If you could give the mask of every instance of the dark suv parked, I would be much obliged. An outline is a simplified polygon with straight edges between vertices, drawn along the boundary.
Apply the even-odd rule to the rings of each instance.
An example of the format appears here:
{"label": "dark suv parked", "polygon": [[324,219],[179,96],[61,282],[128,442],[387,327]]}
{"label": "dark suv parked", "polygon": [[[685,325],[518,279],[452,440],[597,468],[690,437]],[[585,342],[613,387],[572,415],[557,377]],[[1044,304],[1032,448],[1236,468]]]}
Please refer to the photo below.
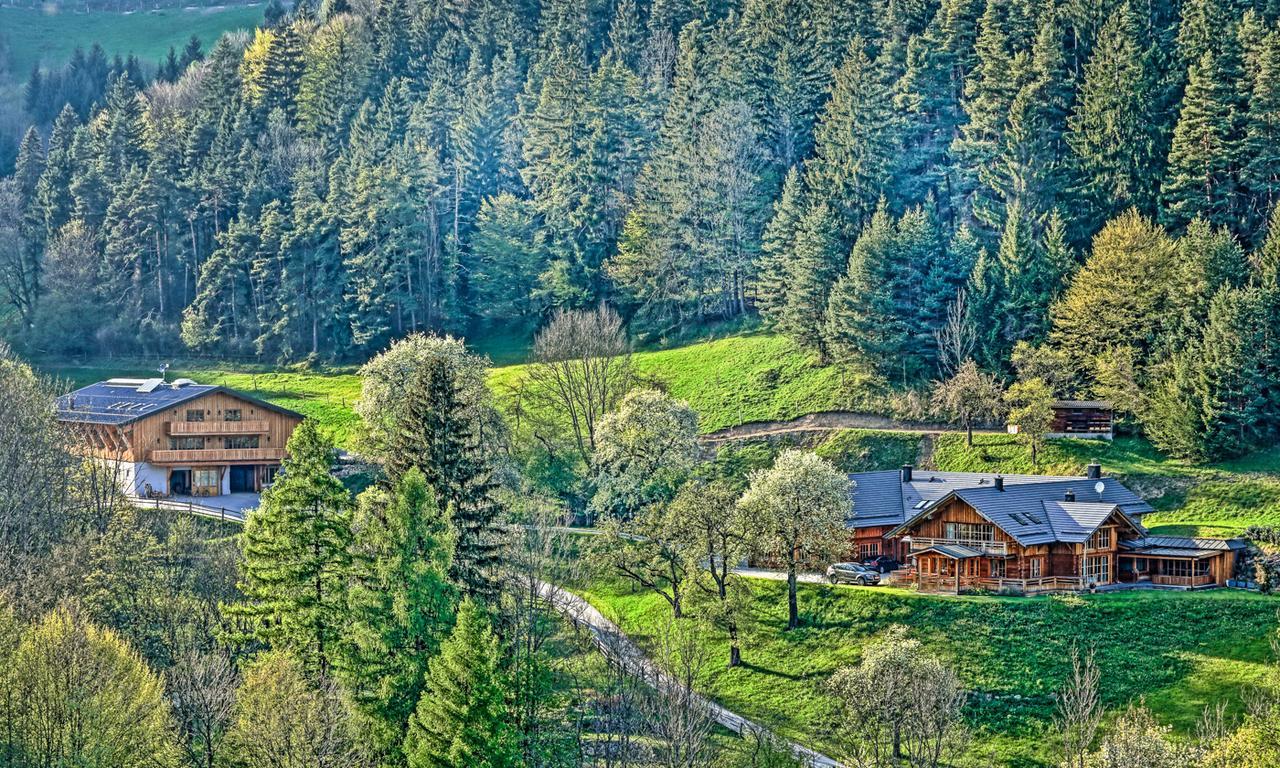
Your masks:
{"label": "dark suv parked", "polygon": [[888,573],[899,568],[901,563],[891,556],[885,555],[880,556],[863,560],[862,564],[867,566],[881,573]]}
{"label": "dark suv parked", "polygon": [[855,584],[864,586],[880,584],[880,574],[873,569],[860,563],[834,563],[826,570],[826,577],[831,584]]}

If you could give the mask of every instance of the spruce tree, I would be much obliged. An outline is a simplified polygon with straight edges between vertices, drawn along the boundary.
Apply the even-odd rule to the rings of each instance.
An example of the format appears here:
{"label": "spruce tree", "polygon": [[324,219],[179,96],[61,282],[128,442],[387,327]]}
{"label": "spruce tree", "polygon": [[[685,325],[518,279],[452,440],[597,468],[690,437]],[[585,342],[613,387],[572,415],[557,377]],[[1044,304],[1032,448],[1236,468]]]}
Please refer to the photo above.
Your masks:
{"label": "spruce tree", "polygon": [[1239,150],[1243,132],[1243,117],[1237,85],[1239,74],[1233,51],[1207,52],[1192,66],[1169,156],[1167,175],[1162,191],[1165,209],[1165,220],[1178,230],[1199,215],[1216,226],[1240,227],[1240,206],[1238,198],[1237,174],[1243,163]]}
{"label": "spruce tree", "polygon": [[467,599],[459,608],[456,625],[436,657],[431,660],[422,695],[409,722],[404,748],[409,768],[515,768],[521,761],[507,705],[509,685],[501,669],[499,644],[482,605]]}
{"label": "spruce tree", "polygon": [[756,305],[762,317],[775,325],[781,322],[789,291],[787,282],[788,266],[792,256],[802,218],[804,193],[801,175],[797,167],[793,166],[788,171],[780,196],[774,205],[772,217],[763,233],[760,264],[757,270]]}
{"label": "spruce tree", "polygon": [[296,653],[312,676],[327,677],[339,652],[340,635],[346,622],[346,592],[350,573],[351,505],[348,491],[330,472],[334,448],[312,420],[306,420],[296,428],[288,443],[288,453],[276,482],[263,494],[260,506],[249,514],[241,539],[242,562],[240,588],[246,600],[231,607],[232,615],[245,620],[246,638]]}
{"label": "spruce tree", "polygon": [[1265,34],[1257,55],[1249,94],[1244,137],[1240,152],[1244,162],[1240,172],[1240,180],[1249,197],[1248,216],[1250,235],[1260,241],[1267,218],[1280,200],[1280,31],[1273,30]]}
{"label": "spruce tree", "polygon": [[812,205],[825,204],[835,218],[836,229],[846,249],[866,221],[870,219],[891,178],[900,139],[898,123],[891,107],[890,93],[865,50],[863,40],[856,38],[849,43],[845,59],[835,73],[830,98],[823,110],[816,129],[814,155],[806,165],[805,185]]}
{"label": "spruce tree", "polygon": [[345,684],[366,728],[367,735],[385,763],[400,764],[406,725],[422,692],[428,663],[438,651],[452,620],[454,591],[447,579],[452,546],[447,522],[421,472],[411,468],[391,490],[375,486],[360,495],[353,524],[351,581],[348,593],[348,613],[338,663],[339,679]]}
{"label": "spruce tree", "polygon": [[1084,79],[1070,123],[1068,141],[1075,155],[1076,187],[1086,208],[1083,220],[1085,237],[1119,212],[1133,205],[1146,215],[1155,214],[1156,181],[1161,177],[1164,159],[1159,138],[1155,132],[1160,123],[1153,111],[1158,106],[1147,65],[1139,21],[1130,2],[1116,7],[1103,26],[1085,68]]}
{"label": "spruce tree", "polygon": [[785,283],[786,287],[785,302],[778,316],[777,325],[778,329],[804,348],[816,351],[825,358],[828,351],[823,330],[823,319],[826,312],[829,291],[847,260],[847,254],[838,233],[839,225],[831,209],[823,203],[807,212],[797,228],[794,250],[786,264]]}
{"label": "spruce tree", "polygon": [[839,360],[854,359],[863,361],[879,373],[892,377],[905,362],[903,355],[912,328],[898,305],[902,282],[898,270],[911,268],[904,260],[900,261],[897,237],[893,220],[882,205],[858,238],[849,257],[847,273],[837,281],[832,289],[826,315],[824,336],[833,356]]}

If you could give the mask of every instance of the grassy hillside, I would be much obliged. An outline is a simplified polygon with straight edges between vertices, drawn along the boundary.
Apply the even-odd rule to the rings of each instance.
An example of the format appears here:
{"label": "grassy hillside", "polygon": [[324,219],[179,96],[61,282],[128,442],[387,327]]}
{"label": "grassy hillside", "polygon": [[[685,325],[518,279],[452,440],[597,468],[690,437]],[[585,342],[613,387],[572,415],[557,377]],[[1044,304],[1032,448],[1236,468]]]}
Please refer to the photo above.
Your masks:
{"label": "grassy hillside", "polygon": [[[637,352],[632,358],[639,376],[689,403],[700,414],[700,430],[708,432],[749,421],[790,419],[814,411],[844,408],[875,408],[879,401],[870,391],[866,377],[831,367],[819,367],[810,356],[783,337],[764,334],[746,334],[697,343],[673,349]],[[491,382],[500,396],[517,384],[527,369],[522,364],[495,369]]]}
{"label": "grassy hillside", "polygon": [[[1262,681],[1269,655],[1269,638],[1277,629],[1275,600],[1233,590],[1202,593],[1134,592],[1078,597],[1001,598],[987,597],[932,597],[894,589],[801,585],[800,606],[807,625],[794,632],[785,632],[785,584],[757,580],[752,611],[755,624],[744,646],[744,668],[726,669],[727,646],[720,634],[706,630],[713,652],[702,678],[703,688],[731,708],[820,747],[833,748],[822,735],[822,683],[836,668],[857,662],[863,645],[894,623],[906,625],[925,645],[955,666],[973,692],[967,714],[977,733],[970,752],[978,765],[1047,766],[1053,763],[1052,694],[1067,674],[1067,658],[1071,645],[1094,646],[1104,679],[1104,704],[1111,710],[1143,695],[1160,720],[1191,734],[1204,707],[1222,700],[1233,714],[1240,712],[1242,688]],[[663,599],[618,585],[598,585],[588,593],[593,602],[642,643],[651,640],[671,615]]]}
{"label": "grassy hillside", "polygon": [[961,434],[946,434],[936,440],[933,459],[938,469],[957,471],[1058,474],[1082,474],[1086,464],[1096,459],[1108,474],[1117,476],[1147,499],[1158,512],[1147,517],[1146,524],[1156,532],[1174,535],[1236,536],[1250,525],[1280,525],[1280,447],[1239,459],[1210,465],[1196,465],[1163,456],[1142,438],[1122,437],[1112,442],[1085,440],[1054,440],[1045,447],[1039,467],[1032,467],[1028,452],[1010,435],[976,435],[974,448],[968,448]]}
{"label": "grassy hillside", "polygon": [[[713,431],[746,420],[789,419],[813,410],[874,405],[864,393],[865,381],[849,374],[844,380],[836,369],[819,367],[787,340],[769,335],[744,335],[690,345],[676,349],[635,353],[633,362],[643,378],[686,400],[700,413],[702,431]],[[340,443],[348,439],[355,417],[351,409],[361,390],[355,367],[289,370],[260,365],[217,364],[175,361],[168,377],[188,377],[203,383],[225,384],[316,418],[337,435]],[[155,363],[118,362],[79,366],[44,362],[39,367],[78,386],[112,377],[143,377],[155,375]],[[523,364],[494,368],[489,381],[498,397],[503,398],[527,371]]]}
{"label": "grassy hillside", "polygon": [[261,23],[264,4],[200,8],[176,8],[128,13],[63,11],[52,13],[34,9],[0,8],[0,33],[7,37],[10,49],[10,70],[15,78],[25,78],[37,62],[46,67],[62,66],[77,46],[87,49],[95,42],[101,45],[108,55],[133,53],[145,63],[156,63],[166,55],[170,45],[180,50],[192,34],[200,38],[207,53],[223,32],[238,29],[250,29]]}

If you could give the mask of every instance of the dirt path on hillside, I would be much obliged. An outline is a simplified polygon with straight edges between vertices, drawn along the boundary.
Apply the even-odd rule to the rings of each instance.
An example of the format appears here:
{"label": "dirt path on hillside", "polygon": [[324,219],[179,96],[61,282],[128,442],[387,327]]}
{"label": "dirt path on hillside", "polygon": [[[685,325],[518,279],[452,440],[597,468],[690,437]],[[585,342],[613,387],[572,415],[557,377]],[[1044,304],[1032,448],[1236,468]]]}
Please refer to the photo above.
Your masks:
{"label": "dirt path on hillside", "polygon": [[[790,433],[826,431],[844,429],[859,429],[889,432],[934,433],[956,431],[951,425],[935,422],[897,420],[883,415],[850,411],[827,411],[811,413],[788,421],[767,421],[749,422],[700,436],[702,441],[708,443],[718,443],[737,440],[758,438]],[[980,429],[974,429],[975,433],[1003,433],[1003,429],[988,427]]]}

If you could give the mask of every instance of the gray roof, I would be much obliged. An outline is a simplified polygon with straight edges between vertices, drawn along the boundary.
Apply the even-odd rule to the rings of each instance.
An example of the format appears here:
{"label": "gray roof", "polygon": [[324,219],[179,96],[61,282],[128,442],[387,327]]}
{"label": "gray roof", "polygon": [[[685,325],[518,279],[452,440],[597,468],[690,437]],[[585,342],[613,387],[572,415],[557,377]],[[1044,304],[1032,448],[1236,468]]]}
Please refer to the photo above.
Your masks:
{"label": "gray roof", "polygon": [[269,410],[301,418],[301,414],[220,386],[189,383],[163,383],[156,385],[157,379],[141,384],[133,380],[114,380],[92,384],[57,398],[57,416],[60,421],[68,422],[122,426],[209,394],[223,392]]}
{"label": "gray roof", "polygon": [[915,555],[930,553],[938,553],[950,558],[958,560],[984,556],[983,552],[975,548],[959,544],[935,544],[913,553]]}
{"label": "gray roof", "polygon": [[1118,505],[1112,503],[1052,501],[1046,500],[1041,502],[1050,528],[1054,532],[1056,541],[1071,543],[1079,543],[1087,541],[1097,529],[1116,509]]}
{"label": "gray roof", "polygon": [[1148,535],[1142,538],[1126,540],[1119,542],[1122,547],[1130,549],[1140,549],[1153,548],[1187,550],[1211,550],[1216,552],[1245,549],[1247,545],[1243,539],[1215,539]]}
{"label": "gray roof", "polygon": [[1111,402],[1102,400],[1059,400],[1052,404],[1054,408],[1067,409],[1075,408],[1082,409],[1100,409],[1111,410],[1113,407]]}
{"label": "gray roof", "polygon": [[1168,547],[1154,547],[1138,550],[1134,554],[1145,556],[1156,556],[1192,558],[1221,555],[1222,550],[1216,549],[1191,549]]}
{"label": "gray roof", "polygon": [[[1005,491],[994,490],[994,474],[915,470],[911,482],[902,483],[899,470],[853,473],[851,495],[853,510],[846,524],[854,528],[885,526],[897,527],[945,497],[955,493],[986,515],[989,509],[1003,521],[992,520],[1002,527],[1006,524],[1027,534],[1054,542],[1054,529],[1061,524],[1064,534],[1087,525],[1097,511],[1089,509],[1098,504],[1106,505],[1109,510],[1117,506],[1129,516],[1153,511],[1142,499],[1112,478],[1102,478],[1105,488],[1100,500],[1092,487],[1099,481],[1081,477],[1030,475],[1003,475]],[[1075,491],[1077,501],[1069,508],[1064,500],[1067,490]],[[1063,502],[1063,506],[1046,509],[1045,502]],[[1017,539],[1015,530],[1005,529]]]}

